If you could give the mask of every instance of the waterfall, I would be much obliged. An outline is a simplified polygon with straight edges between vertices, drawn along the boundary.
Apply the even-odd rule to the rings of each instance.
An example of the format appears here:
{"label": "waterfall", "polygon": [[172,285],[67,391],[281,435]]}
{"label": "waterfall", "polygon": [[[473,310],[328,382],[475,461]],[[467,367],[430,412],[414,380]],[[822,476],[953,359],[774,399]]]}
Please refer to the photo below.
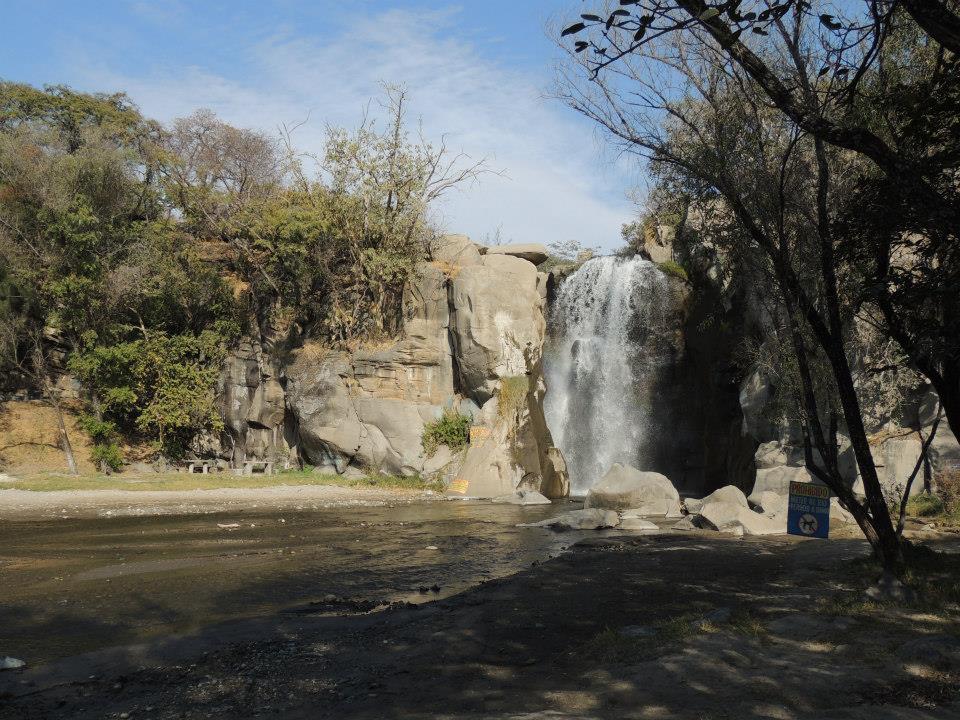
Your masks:
{"label": "waterfall", "polygon": [[639,258],[602,257],[589,260],[561,284],[549,312],[549,346],[545,356],[547,390],[545,406],[547,420],[556,444],[564,454],[569,469],[573,494],[584,494],[616,462],[627,463],[642,470],[649,469],[652,436],[657,418],[652,416],[651,395],[663,370],[671,360],[671,295],[667,279],[655,264]]}

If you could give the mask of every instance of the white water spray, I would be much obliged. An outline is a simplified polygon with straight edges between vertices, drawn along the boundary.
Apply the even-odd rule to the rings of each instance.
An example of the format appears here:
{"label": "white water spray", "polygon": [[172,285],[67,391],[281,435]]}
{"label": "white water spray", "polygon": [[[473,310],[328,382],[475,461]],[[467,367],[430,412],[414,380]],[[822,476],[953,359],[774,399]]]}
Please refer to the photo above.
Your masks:
{"label": "white water spray", "polygon": [[550,345],[544,361],[548,391],[544,402],[548,425],[567,462],[574,494],[584,494],[616,461],[647,470],[649,440],[657,418],[651,417],[650,394],[663,367],[671,361],[661,350],[658,340],[668,328],[671,303],[668,281],[655,264],[637,257],[629,259],[602,257],[588,261],[562,283],[550,311]]}

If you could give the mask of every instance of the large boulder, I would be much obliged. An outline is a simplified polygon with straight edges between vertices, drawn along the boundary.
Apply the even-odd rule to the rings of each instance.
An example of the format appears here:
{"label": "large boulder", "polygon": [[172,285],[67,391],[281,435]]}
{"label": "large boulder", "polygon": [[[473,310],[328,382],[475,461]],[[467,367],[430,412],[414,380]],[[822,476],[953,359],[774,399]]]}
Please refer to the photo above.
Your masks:
{"label": "large boulder", "polygon": [[538,243],[525,243],[523,244],[516,244],[493,246],[488,247],[486,253],[488,256],[497,255],[504,255],[516,257],[527,261],[535,265],[538,265],[548,259],[549,255],[547,248],[543,245]]}
{"label": "large boulder", "polygon": [[745,508],[749,507],[748,501],[742,490],[734,486],[730,485],[719,488],[701,500],[701,509],[713,503],[721,502],[734,504]]}
{"label": "large boulder", "polygon": [[667,477],[659,473],[639,470],[630,466],[614,463],[604,477],[589,490],[585,503],[585,508],[603,508],[615,510],[623,510],[642,507],[647,504],[659,501],[670,501],[679,508],[679,493]]}
{"label": "large boulder", "polygon": [[501,379],[526,375],[531,367],[538,362],[542,349],[546,326],[543,311],[544,302],[537,290],[537,270],[528,262],[508,255],[487,254],[480,264],[464,267],[451,281],[452,314],[450,327],[461,384],[467,395],[481,405],[492,397]]}
{"label": "large boulder", "polygon": [[782,516],[770,517],[755,512],[736,503],[722,502],[715,502],[703,507],[700,514],[701,519],[705,525],[715,530],[753,535],[786,534],[786,519]]}
{"label": "large boulder", "polygon": [[815,483],[822,484],[811,475],[805,467],[780,466],[778,467],[758,469],[753,489],[749,497],[749,501],[754,504],[760,504],[761,495],[765,490],[785,496],[789,494],[789,487],[791,482]]}
{"label": "large boulder", "polygon": [[539,492],[531,490],[520,489],[513,493],[493,498],[492,502],[498,504],[506,504],[526,506],[531,505],[539,505],[552,504],[550,500]]}
{"label": "large boulder", "polygon": [[481,254],[478,246],[471,242],[468,236],[460,234],[449,234],[438,237],[431,245],[431,256],[433,260],[451,270],[481,263]]}

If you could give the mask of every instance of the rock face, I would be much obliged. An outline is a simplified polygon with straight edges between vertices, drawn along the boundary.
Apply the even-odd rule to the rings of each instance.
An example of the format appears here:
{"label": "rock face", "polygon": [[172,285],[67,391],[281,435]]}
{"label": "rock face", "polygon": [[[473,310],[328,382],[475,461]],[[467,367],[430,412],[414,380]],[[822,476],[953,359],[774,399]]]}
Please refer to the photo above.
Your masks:
{"label": "rock face", "polygon": [[615,462],[604,477],[590,489],[585,502],[585,508],[602,508],[614,510],[625,510],[633,508],[641,508],[650,504],[663,504],[666,514],[675,507],[679,509],[679,494],[667,477],[658,473],[641,471]]}
{"label": "rock face", "polygon": [[[520,491],[560,498],[570,493],[565,461],[552,441],[543,416],[544,384],[540,365],[545,331],[544,309],[547,277],[534,267],[541,246],[509,246],[482,251],[464,235],[446,235],[434,242],[430,260],[418,265],[403,294],[403,331],[390,343],[339,352],[310,343],[290,352],[282,365],[267,351],[264,342],[245,341],[228,359],[221,377],[220,400],[226,427],[224,438],[208,438],[207,450],[237,466],[249,458],[309,464],[327,472],[379,472],[404,475],[429,474],[449,480],[454,496],[495,497]],[[425,425],[441,417],[445,407],[472,417],[471,445],[457,454],[444,446],[428,458],[421,445]]]}
{"label": "rock face", "polygon": [[544,245],[537,243],[529,243],[525,244],[513,244],[487,247],[486,255],[506,255],[516,257],[527,261],[535,265],[538,265],[548,259],[549,255],[547,249]]}

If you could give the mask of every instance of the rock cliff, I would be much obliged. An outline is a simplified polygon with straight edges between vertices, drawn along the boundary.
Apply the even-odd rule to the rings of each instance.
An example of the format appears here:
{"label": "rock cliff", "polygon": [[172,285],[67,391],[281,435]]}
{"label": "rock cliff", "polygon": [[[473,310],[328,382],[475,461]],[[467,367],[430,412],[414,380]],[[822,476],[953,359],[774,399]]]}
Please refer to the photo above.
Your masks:
{"label": "rock cliff", "polygon": [[[524,488],[557,498],[570,492],[562,454],[555,448],[543,415],[544,386],[541,363],[546,324],[544,314],[547,278],[532,262],[547,255],[541,245],[504,246],[487,251],[462,235],[446,235],[436,242],[429,261],[420,263],[404,292],[402,333],[392,342],[345,352],[308,343],[277,360],[252,339],[244,342],[227,358],[218,392],[226,429],[219,441],[206,443],[208,450],[236,467],[248,459],[268,459],[287,464],[303,463],[336,473],[375,472],[405,475],[440,474],[449,482],[452,495],[493,497]],[[443,446],[430,458],[421,444],[425,425],[440,418],[445,409],[471,416],[471,444],[457,453]]]}

